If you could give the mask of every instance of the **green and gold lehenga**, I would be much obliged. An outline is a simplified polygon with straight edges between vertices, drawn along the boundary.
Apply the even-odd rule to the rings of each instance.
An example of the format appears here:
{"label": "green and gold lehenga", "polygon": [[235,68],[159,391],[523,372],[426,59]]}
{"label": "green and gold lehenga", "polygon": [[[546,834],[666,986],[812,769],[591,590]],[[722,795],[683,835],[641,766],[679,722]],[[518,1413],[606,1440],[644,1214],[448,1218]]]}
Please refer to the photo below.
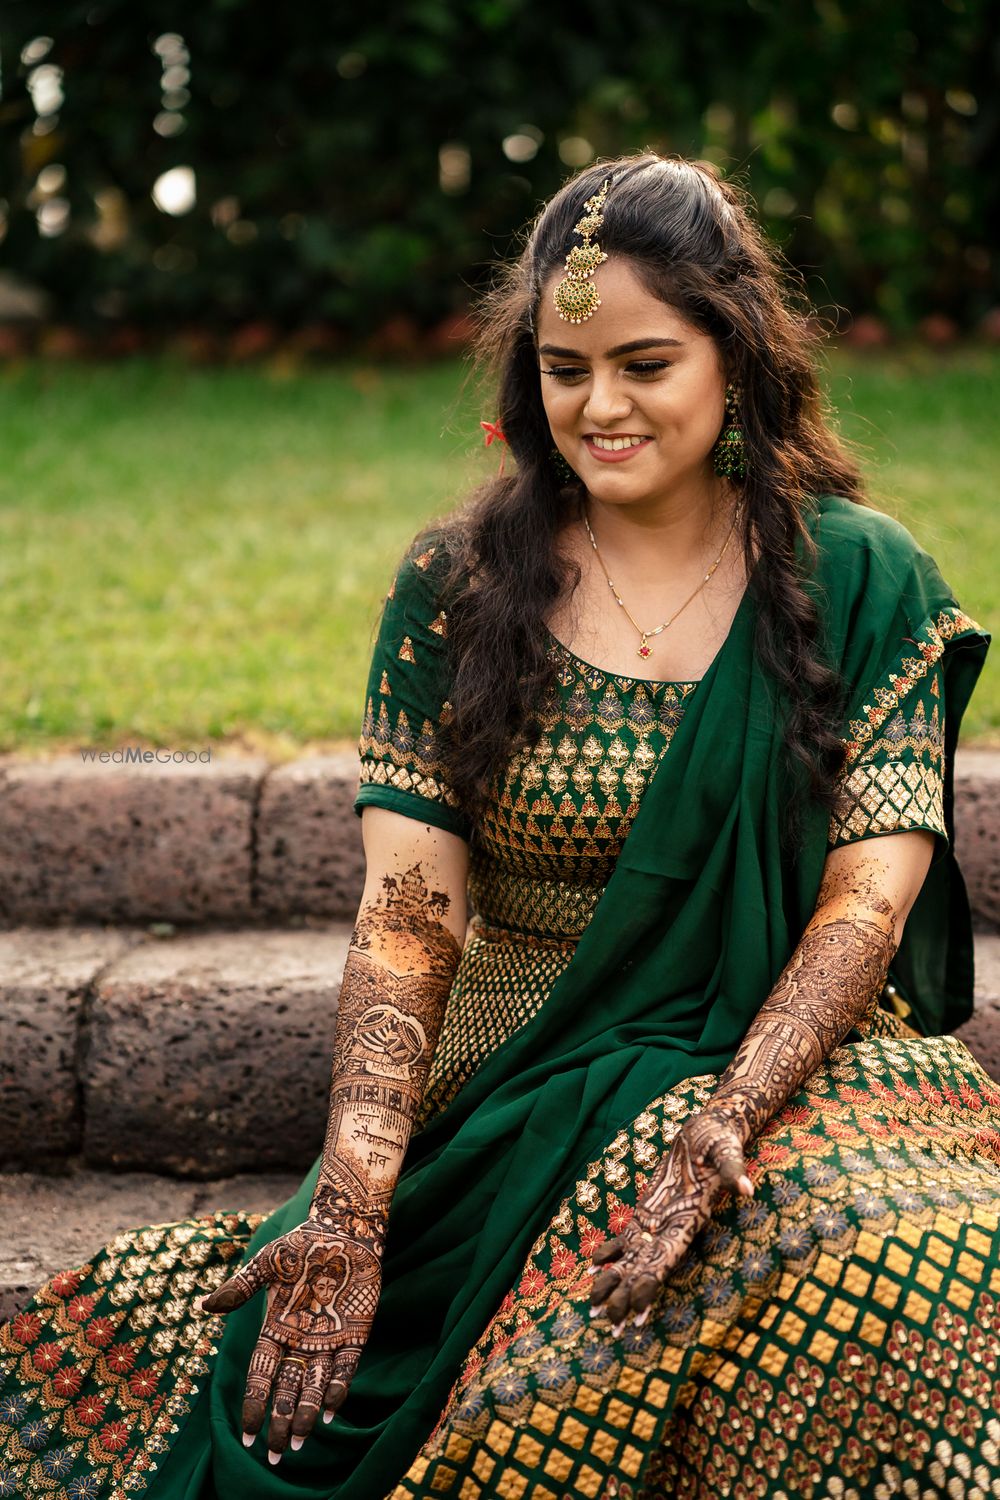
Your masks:
{"label": "green and gold lehenga", "polygon": [[[754,590],[748,589],[723,649],[697,684],[611,676],[548,637],[558,679],[539,709],[541,739],[513,753],[476,829],[470,828],[441,770],[436,735],[448,714],[447,601],[438,596],[434,543],[407,552],[386,601],[367,688],[356,811],[381,805],[469,838],[471,922],[420,1114],[393,1203],[380,1308],[344,1412],[274,1468],[239,1441],[244,1378],[263,1315],[263,1296],[224,1317],[195,1315],[192,1301],[307,1213],[320,1163],[269,1217],[234,1209],[119,1234],[86,1264],[52,1278],[0,1333],[0,1493],[61,1500],[291,1500],[670,1497],[989,1496],[1000,1494],[1000,1091],[951,1032],[971,1011],[972,957],[968,904],[953,852],[952,764],[960,722],[989,643],[907,531],[881,513],[823,496],[812,518],[821,556],[815,580],[833,655],[851,692],[840,797],[834,817],[817,813],[794,857],[779,842],[781,716],[753,648]],[[935,856],[877,1007],[764,1130],[749,1155],[755,1198],[726,1196],[641,1329],[589,1317],[589,1254],[627,1222],[638,1194],[687,1115],[704,1105],[810,917],[829,848],[912,827],[935,832]]]}

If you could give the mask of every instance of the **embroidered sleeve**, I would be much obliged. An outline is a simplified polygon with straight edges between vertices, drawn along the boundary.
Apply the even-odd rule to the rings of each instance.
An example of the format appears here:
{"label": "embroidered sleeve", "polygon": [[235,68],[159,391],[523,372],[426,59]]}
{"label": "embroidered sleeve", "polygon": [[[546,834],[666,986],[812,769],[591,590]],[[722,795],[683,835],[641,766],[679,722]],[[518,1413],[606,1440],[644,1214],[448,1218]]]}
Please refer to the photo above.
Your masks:
{"label": "embroidered sleeve", "polygon": [[470,825],[439,761],[437,734],[450,711],[445,650],[447,615],[439,606],[429,571],[436,548],[432,545],[419,553],[408,552],[402,561],[385,600],[369,672],[362,725],[359,739],[360,783],[353,807],[359,817],[366,805],[379,805],[468,838]]}
{"label": "embroidered sleeve", "polygon": [[829,825],[828,846],[832,848],[871,836],[915,829],[929,829],[947,843],[944,809],[944,674],[939,660],[931,661],[923,655],[903,659],[902,670],[872,691],[870,710],[863,727],[871,732],[862,735],[849,746],[848,759],[841,773],[836,806]]}

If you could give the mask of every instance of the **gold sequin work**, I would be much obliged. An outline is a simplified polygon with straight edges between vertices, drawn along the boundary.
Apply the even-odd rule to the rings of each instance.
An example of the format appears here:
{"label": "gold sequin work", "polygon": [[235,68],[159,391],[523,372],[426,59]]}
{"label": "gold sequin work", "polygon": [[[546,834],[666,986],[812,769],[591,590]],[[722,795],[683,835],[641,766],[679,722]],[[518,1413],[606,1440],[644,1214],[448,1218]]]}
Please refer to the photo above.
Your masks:
{"label": "gold sequin work", "polygon": [[640,801],[683,716],[686,703],[698,683],[651,681],[607,674],[587,664],[553,638],[548,653],[558,667],[557,681],[545,697],[538,716],[542,734],[535,745],[515,752],[496,781],[472,853],[469,884],[471,905],[487,923],[552,938],[579,937],[588,923],[638,810]]}
{"label": "gold sequin work", "polygon": [[942,657],[945,642],[958,630],[975,624],[969,617],[954,611],[941,613],[934,622],[928,621],[915,640],[907,642],[893,668],[874,686],[862,719],[851,722],[846,763],[841,773],[837,801],[830,820],[828,838],[831,847],[871,835],[924,827],[946,838],[944,807],[944,730]]}
{"label": "gold sequin work", "polygon": [[453,986],[417,1123],[419,1127],[447,1103],[495,1049],[536,1014],[571,955],[596,907],[646,790],[683,716],[685,705],[697,684],[634,679],[602,672],[550,637],[549,654],[559,671],[538,715],[541,735],[534,747],[517,749],[494,780],[491,797],[470,853],[469,898],[473,921]]}

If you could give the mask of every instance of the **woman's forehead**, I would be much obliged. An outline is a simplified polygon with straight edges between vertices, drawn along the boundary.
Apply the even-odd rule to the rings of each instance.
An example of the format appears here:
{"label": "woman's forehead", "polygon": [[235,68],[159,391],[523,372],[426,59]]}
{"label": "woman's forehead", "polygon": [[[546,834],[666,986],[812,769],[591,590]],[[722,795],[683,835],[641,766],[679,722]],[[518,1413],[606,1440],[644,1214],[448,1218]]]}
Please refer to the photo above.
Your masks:
{"label": "woman's forehead", "polygon": [[603,353],[613,346],[639,339],[657,338],[684,345],[704,337],[675,307],[655,296],[641,280],[630,265],[623,261],[616,265],[609,263],[600,267],[594,277],[594,284],[601,298],[600,304],[592,314],[580,323],[570,324],[559,315],[551,294],[563,275],[558,269],[543,283],[536,321],[539,345],[550,344]]}

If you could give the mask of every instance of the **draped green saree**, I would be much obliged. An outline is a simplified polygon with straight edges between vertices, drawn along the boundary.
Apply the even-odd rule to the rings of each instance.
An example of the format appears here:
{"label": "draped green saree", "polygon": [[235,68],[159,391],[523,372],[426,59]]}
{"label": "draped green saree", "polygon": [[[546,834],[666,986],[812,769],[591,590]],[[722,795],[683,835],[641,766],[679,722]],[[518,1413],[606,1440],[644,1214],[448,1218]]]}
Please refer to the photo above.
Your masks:
{"label": "draped green saree", "polygon": [[[209,1494],[370,1500],[390,1493],[432,1427],[462,1361],[515,1279],[530,1247],[582,1166],[662,1092],[686,1078],[724,1070],[813,913],[826,851],[826,814],[812,813],[802,853],[792,860],[780,849],[778,815],[784,793],[780,757],[781,720],[773,689],[753,656],[753,591],[747,589],[726,640],[694,695],[575,954],[538,1014],[496,1051],[447,1108],[413,1139],[393,1202],[382,1300],[343,1414],[274,1470],[240,1443],[239,1416],[248,1361],[263,1318],[260,1298],[228,1315],[208,1396],[195,1415],[212,1420],[212,1488],[159,1482],[154,1500],[202,1500]],[[867,701],[871,687],[944,661],[948,728],[946,802],[951,803],[950,768],[961,717],[984,659],[988,639],[961,611],[933,561],[888,517],[828,496],[817,507],[813,530],[821,553],[816,578],[831,656],[850,688],[847,734],[861,745],[886,704]],[[972,946],[964,887],[950,846],[938,856],[909,919],[892,973],[925,1033],[951,1029],[971,1012]],[[296,1194],[257,1230],[247,1255],[306,1217],[319,1164]],[[188,1442],[201,1469],[210,1458]]]}
{"label": "draped green saree", "polygon": [[[827,851],[828,814],[811,808],[798,854],[782,849],[779,820],[789,772],[781,754],[782,704],[753,652],[755,603],[752,580],[724,644],[690,700],[575,952],[536,1014],[499,1044],[448,1104],[414,1135],[393,1200],[379,1309],[344,1411],[271,1469],[261,1441],[249,1451],[240,1442],[240,1413],[247,1368],[263,1317],[263,1295],[224,1317],[206,1320],[217,1346],[211,1377],[144,1493],[154,1500],[290,1500],[381,1500],[449,1492],[468,1500],[481,1494],[560,1500],[572,1476],[573,1493],[599,1495],[597,1475],[641,1478],[676,1417],[677,1403],[616,1348],[611,1406],[602,1380],[610,1332],[595,1320],[587,1401],[605,1400],[601,1430],[589,1434],[582,1408],[559,1421],[556,1407],[510,1387],[522,1422],[492,1418],[462,1429],[443,1424],[442,1412],[456,1410],[458,1382],[474,1375],[485,1330],[535,1283],[524,1269],[544,1250],[547,1227],[571,1233],[567,1194],[586,1207],[586,1183],[603,1159],[609,1184],[631,1138],[654,1141],[666,1115],[696,1107],[733,1055],[813,913]],[[863,781],[866,747],[910,689],[932,669],[941,671],[945,716],[944,816],[947,827],[889,974],[927,1037],[951,1030],[971,1013],[972,945],[968,904],[952,846],[953,756],[961,721],[990,639],[960,608],[932,559],[895,520],[837,497],[821,497],[810,517],[820,556],[812,582],[825,626],[827,656],[844,676],[849,707],[842,726],[850,761]],[[307,1217],[319,1161],[294,1196],[255,1229],[245,1257]],[[981,1149],[1000,1167],[997,1098],[986,1097],[993,1114],[978,1117]],[[623,1449],[613,1426],[639,1388],[645,1393]],[[564,1450],[578,1440],[590,1461],[571,1471]],[[578,1297],[559,1317],[586,1321],[585,1303]],[[600,1495],[620,1494],[614,1477]],[[541,1279],[559,1277],[554,1259]],[[680,1357],[657,1368],[681,1371]]]}

